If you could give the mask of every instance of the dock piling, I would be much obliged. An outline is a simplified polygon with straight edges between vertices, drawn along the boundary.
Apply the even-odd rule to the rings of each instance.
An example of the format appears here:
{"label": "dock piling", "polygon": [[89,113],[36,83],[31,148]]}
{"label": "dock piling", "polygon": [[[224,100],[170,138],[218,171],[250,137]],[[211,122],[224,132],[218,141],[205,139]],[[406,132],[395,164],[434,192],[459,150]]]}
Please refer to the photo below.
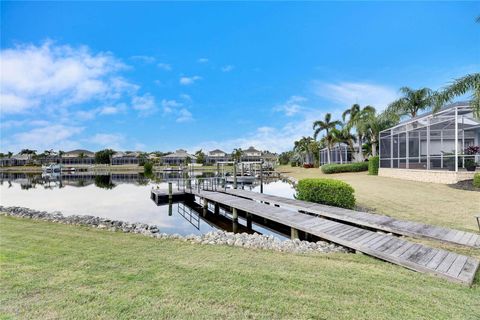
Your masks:
{"label": "dock piling", "polygon": [[237,222],[238,220],[238,212],[236,208],[232,208],[232,218],[234,222]]}
{"label": "dock piling", "polygon": [[299,239],[299,235],[298,230],[292,227],[291,228],[291,240]]}
{"label": "dock piling", "polygon": [[168,182],[168,187],[169,201],[171,202],[173,199],[173,193],[172,182]]}

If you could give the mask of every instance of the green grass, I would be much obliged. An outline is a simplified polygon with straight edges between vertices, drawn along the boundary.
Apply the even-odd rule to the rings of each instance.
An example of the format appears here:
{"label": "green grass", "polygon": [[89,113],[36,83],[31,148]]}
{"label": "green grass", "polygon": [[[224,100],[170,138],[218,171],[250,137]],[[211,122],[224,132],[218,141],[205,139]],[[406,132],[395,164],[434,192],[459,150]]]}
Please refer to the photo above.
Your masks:
{"label": "green grass", "polygon": [[0,313],[7,318],[41,319],[58,318],[66,319],[197,318],[224,318],[353,319],[477,319],[480,312],[478,277],[472,289],[431,276],[418,273],[362,255],[352,254],[325,254],[297,255],[232,247],[191,244],[176,240],[159,240],[131,234],[116,233],[83,227],[57,224],[2,216],[0,220],[1,254],[1,280]]}
{"label": "green grass", "polygon": [[410,220],[473,232],[479,232],[475,217],[479,212],[479,202],[480,194],[476,191],[461,190],[442,184],[418,182],[371,175],[365,172],[331,174],[326,176],[319,168],[308,169],[286,166],[280,166],[277,170],[285,175],[298,179],[311,178],[322,178],[337,179],[348,183],[354,188],[357,205],[376,213],[387,215],[400,219]]}

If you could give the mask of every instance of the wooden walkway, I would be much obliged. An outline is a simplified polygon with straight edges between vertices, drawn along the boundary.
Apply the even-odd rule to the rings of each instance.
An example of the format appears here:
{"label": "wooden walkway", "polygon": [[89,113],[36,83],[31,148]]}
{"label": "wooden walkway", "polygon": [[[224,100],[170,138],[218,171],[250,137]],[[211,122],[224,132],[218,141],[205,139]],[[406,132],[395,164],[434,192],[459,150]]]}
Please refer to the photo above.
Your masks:
{"label": "wooden walkway", "polygon": [[391,217],[346,209],[286,198],[243,190],[239,189],[226,189],[226,193],[248,199],[259,201],[272,205],[291,208],[300,211],[309,213],[328,218],[374,229],[406,236],[421,238],[427,238],[475,248],[480,248],[480,235],[473,233],[410,221],[399,220]]}
{"label": "wooden walkway", "polygon": [[460,283],[471,285],[480,262],[474,258],[404,240],[392,235],[383,234],[323,218],[257,202],[229,194],[212,191],[203,191],[192,190],[191,193],[205,200],[226,206],[277,222],[290,227],[381,259],[417,271],[433,274]]}

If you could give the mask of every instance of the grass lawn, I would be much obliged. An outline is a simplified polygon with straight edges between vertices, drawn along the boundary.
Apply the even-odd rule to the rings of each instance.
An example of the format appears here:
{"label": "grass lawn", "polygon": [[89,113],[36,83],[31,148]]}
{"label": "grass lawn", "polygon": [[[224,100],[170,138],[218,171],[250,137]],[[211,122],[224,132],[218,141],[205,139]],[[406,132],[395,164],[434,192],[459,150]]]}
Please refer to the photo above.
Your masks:
{"label": "grass lawn", "polygon": [[453,228],[478,232],[478,227],[474,215],[480,214],[480,192],[455,189],[447,185],[410,181],[369,175],[365,172],[354,173],[324,174],[317,168],[308,169],[286,166],[280,166],[277,170],[297,179],[319,177],[337,179],[347,182],[354,188],[358,206],[366,208],[375,212],[402,219],[406,219]]}
{"label": "grass lawn", "polygon": [[1,285],[0,312],[4,318],[47,319],[55,318],[76,319],[106,318],[110,319],[153,318],[247,318],[384,319],[477,319],[480,312],[480,287],[478,277],[473,287],[469,288],[431,276],[418,273],[362,255],[352,254],[326,254],[294,255],[261,250],[257,251],[233,247],[191,244],[176,240],[160,240],[137,235],[111,232],[88,228],[1,216],[0,221],[1,251]]}

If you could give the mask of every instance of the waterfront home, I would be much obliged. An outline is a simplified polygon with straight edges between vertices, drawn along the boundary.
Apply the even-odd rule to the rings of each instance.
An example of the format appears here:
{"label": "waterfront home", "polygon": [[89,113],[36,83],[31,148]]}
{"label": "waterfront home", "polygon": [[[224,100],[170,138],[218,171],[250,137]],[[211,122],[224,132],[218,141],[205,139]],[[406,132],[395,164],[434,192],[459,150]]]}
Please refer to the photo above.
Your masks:
{"label": "waterfront home", "polygon": [[78,150],[74,150],[63,153],[61,157],[61,163],[64,165],[93,165],[95,162],[95,153],[90,151],[81,149],[76,149]]}
{"label": "waterfront home", "polygon": [[221,150],[217,149],[211,151],[209,151],[206,157],[206,163],[212,165],[217,163],[218,162],[231,161],[232,158],[231,155]]}
{"label": "waterfront home", "polygon": [[128,152],[123,152],[119,151],[112,155],[111,160],[111,165],[139,165],[140,156],[140,152],[132,152],[126,151]]}
{"label": "waterfront home", "polygon": [[278,155],[274,153],[272,153],[268,151],[264,151],[262,154],[262,158],[264,162],[264,167],[269,168],[274,168],[278,163]]}
{"label": "waterfront home", "polygon": [[0,166],[22,166],[30,164],[33,164],[32,156],[28,154],[17,154],[10,157],[4,157],[0,159]]}
{"label": "waterfront home", "polygon": [[162,157],[162,163],[166,165],[180,165],[190,163],[195,163],[197,158],[196,156],[191,154],[187,153],[187,151],[182,149],[178,149],[180,150],[177,150],[173,153],[166,155]]}
{"label": "waterfront home", "polygon": [[244,162],[255,161],[260,161],[262,157],[262,152],[256,149],[252,146],[242,152],[241,160]]}
{"label": "waterfront home", "polygon": [[412,180],[442,183],[455,183],[462,180],[472,179],[480,158],[476,146],[480,145],[480,121],[474,117],[472,107],[467,102],[460,102],[446,106],[436,113],[427,113],[405,121],[380,133],[380,164],[379,175]]}

